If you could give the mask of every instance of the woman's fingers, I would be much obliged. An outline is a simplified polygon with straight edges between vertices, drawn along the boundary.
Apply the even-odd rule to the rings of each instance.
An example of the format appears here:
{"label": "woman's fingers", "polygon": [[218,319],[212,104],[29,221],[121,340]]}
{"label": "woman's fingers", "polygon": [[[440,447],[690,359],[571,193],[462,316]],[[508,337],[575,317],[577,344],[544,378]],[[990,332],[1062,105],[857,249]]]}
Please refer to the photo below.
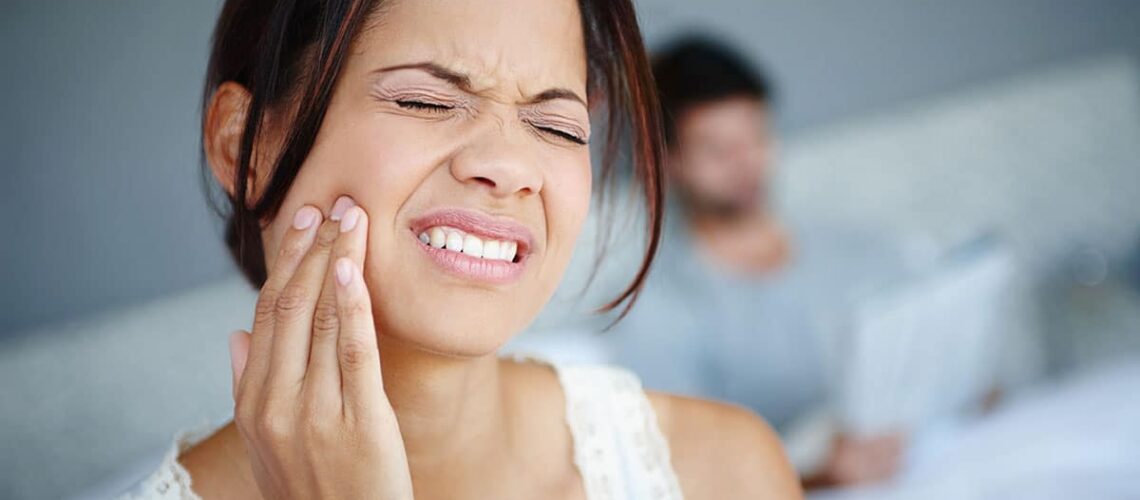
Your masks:
{"label": "woman's fingers", "polygon": [[334,261],[337,306],[340,314],[340,333],[337,345],[337,360],[340,371],[344,413],[349,417],[364,417],[378,410],[385,404],[375,326],[373,319],[370,296],[362,275],[362,270],[366,233],[366,216],[358,206],[347,211],[341,227],[347,227],[346,236],[351,236],[353,243],[345,242],[349,252]]}
{"label": "woman's fingers", "polygon": [[262,287],[257,302],[250,341],[248,360],[237,393],[249,392],[257,395],[268,373],[277,303],[281,291],[291,278],[311,247],[323,215],[319,209],[306,205],[299,209],[294,215],[293,223],[282,238],[280,247],[266,281]]}
{"label": "woman's fingers", "polygon": [[250,346],[250,334],[242,330],[239,330],[232,333],[229,340],[229,346],[231,359],[232,377],[232,387],[233,397],[236,404],[239,385],[243,375],[247,362]]}
{"label": "woman's fingers", "polygon": [[318,408],[325,408],[334,404],[339,410],[341,403],[341,380],[337,358],[337,349],[341,326],[340,315],[337,300],[335,274],[335,260],[346,256],[357,262],[363,262],[367,244],[368,225],[366,213],[358,207],[351,207],[346,209],[341,219],[339,229],[340,233],[333,247],[332,254],[326,273],[323,289],[316,308],[308,369],[305,382],[305,390],[310,401]]}
{"label": "woman's fingers", "polygon": [[[293,397],[300,391],[306,371],[315,310],[318,301],[333,245],[339,234],[339,223],[330,219],[321,224],[311,248],[292,277],[279,294],[275,307],[273,342],[268,379],[265,389],[268,397]],[[332,217],[340,219],[335,206]]]}

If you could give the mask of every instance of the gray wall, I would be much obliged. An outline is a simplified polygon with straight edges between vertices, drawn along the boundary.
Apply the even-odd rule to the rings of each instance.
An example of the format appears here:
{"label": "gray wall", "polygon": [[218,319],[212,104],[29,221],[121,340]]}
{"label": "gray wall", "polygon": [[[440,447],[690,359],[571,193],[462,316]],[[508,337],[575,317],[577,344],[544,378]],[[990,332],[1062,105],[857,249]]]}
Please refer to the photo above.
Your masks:
{"label": "gray wall", "polygon": [[[0,57],[5,71],[0,83],[0,152],[3,176],[0,186],[0,205],[7,224],[0,246],[0,338],[43,323],[66,320],[214,280],[234,272],[219,241],[217,224],[206,207],[198,181],[197,108],[209,34],[218,3],[139,0],[109,1],[7,1],[0,9]],[[1053,63],[1110,52],[1140,53],[1140,2],[1036,0],[925,2],[894,0],[839,2],[708,0],[640,0],[641,15],[650,44],[657,44],[680,29],[713,30],[765,62],[780,86],[784,129],[790,133]]]}
{"label": "gray wall", "polygon": [[748,54],[765,63],[780,88],[784,128],[792,132],[849,116],[872,112],[882,107],[949,92],[962,86],[1006,77],[1049,64],[1103,52],[1126,51],[1136,56],[1140,53],[1140,2],[1125,0],[963,0],[941,1],[889,0],[841,1],[761,0],[638,0],[646,36],[655,45],[678,31],[694,29],[709,31],[744,47]]}
{"label": "gray wall", "polygon": [[209,281],[231,272],[198,180],[198,101],[215,3],[202,1],[76,1],[6,1],[0,11],[0,53],[5,75],[0,81],[0,159],[3,163],[0,202],[7,223],[0,244],[0,335],[37,324],[67,319]]}

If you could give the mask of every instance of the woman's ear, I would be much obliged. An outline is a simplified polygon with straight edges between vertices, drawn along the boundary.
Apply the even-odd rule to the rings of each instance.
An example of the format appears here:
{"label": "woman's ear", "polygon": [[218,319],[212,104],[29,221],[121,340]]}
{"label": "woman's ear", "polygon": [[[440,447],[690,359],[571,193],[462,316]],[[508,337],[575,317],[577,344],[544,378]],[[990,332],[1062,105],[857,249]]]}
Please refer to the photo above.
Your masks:
{"label": "woman's ear", "polygon": [[[219,183],[231,197],[235,196],[235,190],[241,142],[246,124],[246,118],[251,96],[246,88],[236,82],[225,82],[214,92],[206,111],[203,134],[206,159],[213,174]],[[248,174],[253,176],[252,167]]]}

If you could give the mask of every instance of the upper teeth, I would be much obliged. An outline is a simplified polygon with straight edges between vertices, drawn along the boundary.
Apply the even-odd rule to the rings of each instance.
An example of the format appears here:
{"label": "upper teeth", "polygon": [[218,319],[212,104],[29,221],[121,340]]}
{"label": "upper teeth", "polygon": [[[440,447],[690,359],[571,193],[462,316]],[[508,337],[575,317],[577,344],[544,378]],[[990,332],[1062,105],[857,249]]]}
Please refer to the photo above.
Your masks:
{"label": "upper teeth", "polygon": [[422,243],[438,248],[459,252],[475,257],[496,260],[513,261],[517,253],[517,241],[485,240],[450,227],[437,226],[420,233],[418,237]]}

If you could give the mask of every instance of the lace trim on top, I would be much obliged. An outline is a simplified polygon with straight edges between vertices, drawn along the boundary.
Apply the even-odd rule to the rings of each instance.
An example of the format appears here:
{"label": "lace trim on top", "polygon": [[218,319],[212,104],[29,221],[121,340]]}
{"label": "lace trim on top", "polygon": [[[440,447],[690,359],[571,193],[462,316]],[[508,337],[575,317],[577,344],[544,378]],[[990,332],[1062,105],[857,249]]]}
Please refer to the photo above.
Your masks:
{"label": "lace trim on top", "polygon": [[203,424],[196,428],[178,433],[172,445],[165,455],[157,470],[136,484],[129,490],[120,496],[120,500],[202,500],[200,496],[193,492],[190,473],[178,462],[178,457],[185,451],[214,433],[220,426],[216,424]]}
{"label": "lace trim on top", "polygon": [[679,483],[671,464],[668,444],[659,428],[654,411],[637,378],[627,371],[612,367],[600,366],[555,367],[566,397],[567,422],[574,440],[574,461],[582,476],[588,500],[642,499],[647,500],[678,500],[683,499]]}

